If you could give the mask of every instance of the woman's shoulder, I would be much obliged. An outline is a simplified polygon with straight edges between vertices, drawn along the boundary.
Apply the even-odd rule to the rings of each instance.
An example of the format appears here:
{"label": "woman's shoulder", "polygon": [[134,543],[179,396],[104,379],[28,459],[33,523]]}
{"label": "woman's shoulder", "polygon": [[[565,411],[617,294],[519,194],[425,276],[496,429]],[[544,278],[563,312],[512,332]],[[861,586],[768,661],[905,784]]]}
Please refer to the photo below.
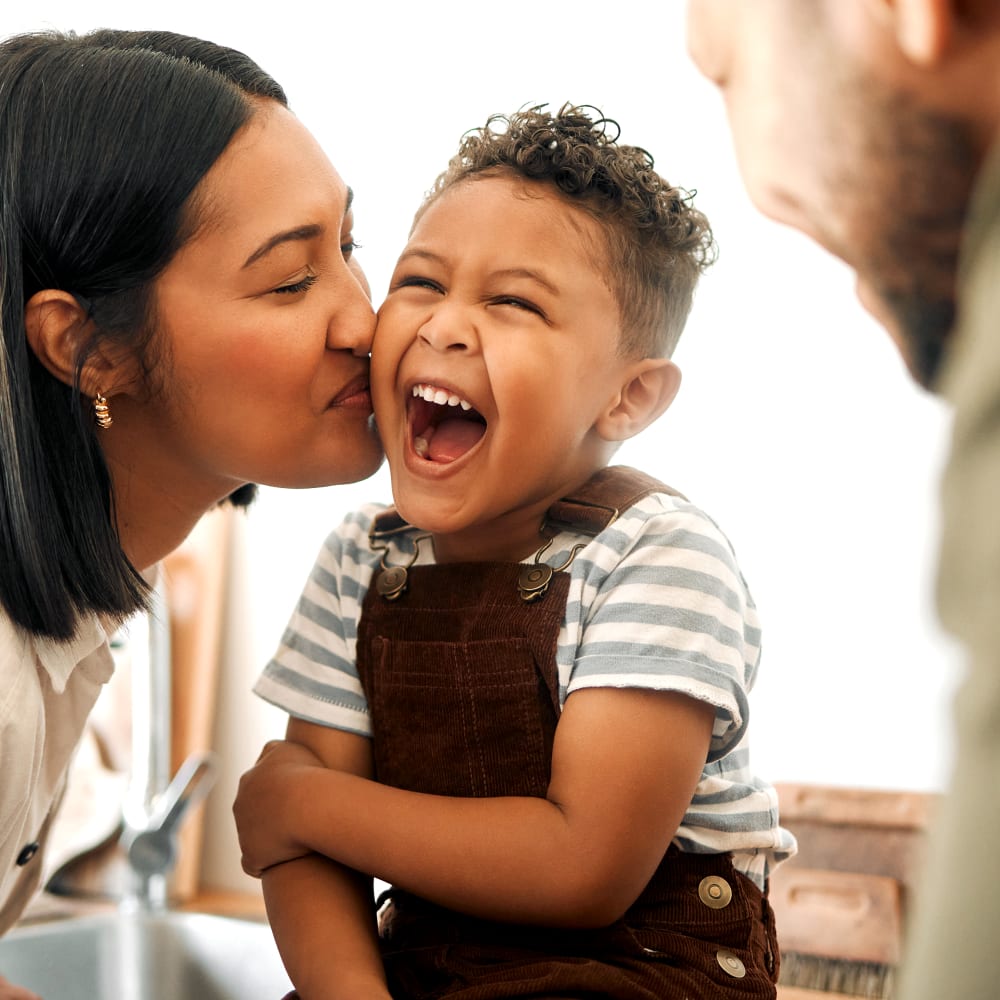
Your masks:
{"label": "woman's shoulder", "polygon": [[0,676],[6,677],[13,670],[34,654],[32,637],[26,632],[15,624],[4,608],[0,604]]}
{"label": "woman's shoulder", "polygon": [[78,621],[75,635],[69,640],[56,640],[32,634],[15,623],[7,612],[0,605],[0,678],[11,679],[28,664],[45,671],[54,690],[60,692],[64,690],[72,673],[81,665],[99,681],[107,680],[113,670],[113,662],[110,654],[107,634],[96,615],[82,615]]}

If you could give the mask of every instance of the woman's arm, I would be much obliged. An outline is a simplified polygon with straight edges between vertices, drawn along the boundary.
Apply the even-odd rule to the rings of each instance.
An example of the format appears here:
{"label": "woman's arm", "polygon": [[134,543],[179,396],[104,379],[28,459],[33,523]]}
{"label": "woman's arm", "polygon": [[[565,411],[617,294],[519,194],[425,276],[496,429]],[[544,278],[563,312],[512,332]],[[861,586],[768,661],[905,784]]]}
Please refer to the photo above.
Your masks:
{"label": "woman's arm", "polygon": [[[389,997],[378,947],[372,879],[317,854],[306,854],[265,870],[261,878],[268,916],[281,957],[301,1000],[335,1000],[342,997],[352,1000],[385,1000]],[[349,774],[360,780],[372,773],[370,742],[362,737],[293,720],[289,723],[287,737],[294,743],[300,759],[317,765],[310,770]],[[262,838],[275,820],[319,805],[304,786],[270,789],[271,794],[259,795],[242,784],[234,809],[241,841],[249,831]],[[262,761],[268,760],[273,744],[262,752]],[[297,801],[302,793],[309,797],[306,801]]]}
{"label": "woman's arm", "polygon": [[401,791],[347,772],[303,763],[301,751],[279,747],[243,780],[275,803],[273,824],[266,840],[249,829],[242,840],[245,868],[252,873],[282,858],[314,851],[446,906],[481,917],[560,926],[602,926],[618,918],[637,897],[659,864],[689,805],[707,757],[715,712],[712,706],[676,692],[597,688],[577,691],[569,696],[556,730],[550,787],[546,798],[453,798]]}

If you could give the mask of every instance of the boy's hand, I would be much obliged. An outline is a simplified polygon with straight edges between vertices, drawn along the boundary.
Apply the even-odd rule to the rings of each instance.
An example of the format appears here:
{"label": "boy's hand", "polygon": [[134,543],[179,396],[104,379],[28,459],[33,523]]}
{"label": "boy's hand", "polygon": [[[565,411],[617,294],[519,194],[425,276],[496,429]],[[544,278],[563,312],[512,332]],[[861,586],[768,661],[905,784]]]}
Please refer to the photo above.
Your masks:
{"label": "boy's hand", "polygon": [[242,776],[233,808],[242,853],[241,866],[250,876],[259,877],[266,869],[309,853],[309,849],[298,838],[298,825],[293,818],[296,790],[295,778],[305,771],[324,766],[322,761],[303,745],[286,741],[271,741],[265,745],[255,765]]}

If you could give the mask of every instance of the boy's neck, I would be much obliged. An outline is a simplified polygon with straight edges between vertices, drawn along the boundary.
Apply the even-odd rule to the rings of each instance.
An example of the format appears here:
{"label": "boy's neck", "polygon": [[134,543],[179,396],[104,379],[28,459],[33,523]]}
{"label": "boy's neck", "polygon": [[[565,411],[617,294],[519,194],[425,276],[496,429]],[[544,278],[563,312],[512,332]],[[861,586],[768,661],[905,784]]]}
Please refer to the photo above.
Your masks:
{"label": "boy's neck", "polygon": [[541,533],[545,516],[552,505],[584,484],[602,464],[582,473],[548,495],[537,500],[501,514],[488,523],[477,522],[454,532],[430,532],[437,564],[465,562],[519,562],[531,556],[546,544],[549,539]]}
{"label": "boy's neck", "polygon": [[546,542],[540,531],[544,513],[550,504],[546,503],[544,508],[518,520],[517,524],[505,517],[495,530],[476,526],[460,532],[441,534],[432,534],[431,538],[437,563],[480,562],[519,562],[531,555]]}

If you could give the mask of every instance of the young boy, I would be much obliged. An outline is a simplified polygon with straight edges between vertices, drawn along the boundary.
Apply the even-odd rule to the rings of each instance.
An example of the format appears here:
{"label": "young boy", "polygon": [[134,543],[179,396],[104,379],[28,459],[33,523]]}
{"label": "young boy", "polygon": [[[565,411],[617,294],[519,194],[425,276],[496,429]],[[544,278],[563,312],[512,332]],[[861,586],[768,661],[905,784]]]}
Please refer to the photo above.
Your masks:
{"label": "young boy", "polygon": [[[617,144],[614,123],[567,106],[554,116],[537,109],[497,119],[467,137],[419,211],[380,312],[371,368],[375,411],[390,466],[395,508],[370,506],[350,516],[326,542],[283,643],[256,690],[291,713],[287,743],[271,744],[242,783],[236,807],[246,870],[263,876],[269,918],[291,978],[302,997],[773,997],[778,964],[773,922],[764,893],[769,870],[795,847],[778,823],[774,792],[747,770],[747,697],[760,656],[758,619],[729,544],[711,520],[675,492],[633,470],[608,467],[618,445],[651,424],[672,403],[681,376],[669,358],[685,321],[697,278],[714,253],[710,228],[687,194],[657,176],[645,151]],[[394,886],[376,928],[370,875]]]}

